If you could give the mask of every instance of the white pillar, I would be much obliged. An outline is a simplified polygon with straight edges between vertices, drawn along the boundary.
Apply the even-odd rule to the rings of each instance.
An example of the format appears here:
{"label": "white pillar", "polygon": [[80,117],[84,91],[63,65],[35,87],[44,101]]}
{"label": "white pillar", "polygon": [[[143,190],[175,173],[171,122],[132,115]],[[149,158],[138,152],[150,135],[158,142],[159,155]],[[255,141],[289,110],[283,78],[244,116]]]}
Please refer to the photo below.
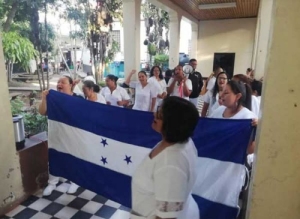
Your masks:
{"label": "white pillar", "polygon": [[140,26],[141,4],[141,0],[123,0],[123,19],[124,41],[124,69],[125,77],[129,74],[132,69],[140,70]]}
{"label": "white pillar", "polygon": [[176,67],[179,63],[179,56],[180,32],[180,28],[181,18],[182,16],[175,12],[171,12],[173,13],[169,13],[170,20],[169,29],[170,32],[169,37],[169,68],[172,69]]}
{"label": "white pillar", "polygon": [[264,76],[265,70],[265,64],[267,60],[267,54],[269,43],[271,28],[271,20],[273,4],[273,0],[261,0],[260,5],[259,14],[257,19],[256,40],[254,48],[253,58],[252,62],[252,66],[255,70],[255,79],[259,79]]}
{"label": "white pillar", "polygon": [[191,44],[191,50],[189,56],[190,54],[190,58],[194,58],[197,59],[198,43],[198,23],[196,23],[192,22],[191,27],[192,27]]}

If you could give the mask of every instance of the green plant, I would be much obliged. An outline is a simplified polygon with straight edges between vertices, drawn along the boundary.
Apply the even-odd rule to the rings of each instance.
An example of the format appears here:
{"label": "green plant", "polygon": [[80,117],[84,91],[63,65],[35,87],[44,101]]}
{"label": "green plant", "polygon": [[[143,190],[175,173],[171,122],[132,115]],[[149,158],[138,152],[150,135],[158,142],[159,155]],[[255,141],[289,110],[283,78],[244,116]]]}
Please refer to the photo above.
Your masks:
{"label": "green plant", "polygon": [[16,99],[10,101],[11,107],[12,116],[13,115],[18,115],[22,113],[22,108],[23,110],[24,105],[23,101],[19,98],[21,97],[17,97]]}
{"label": "green plant", "polygon": [[160,55],[156,55],[154,58],[154,64],[156,65],[160,65],[158,66],[165,64],[167,64],[169,60],[169,56],[164,54],[158,54]]}
{"label": "green plant", "polygon": [[25,131],[27,136],[31,136],[47,130],[48,126],[48,121],[46,116],[43,116],[38,113],[36,108],[33,108],[30,112],[26,112],[22,114],[24,119],[24,123]]}

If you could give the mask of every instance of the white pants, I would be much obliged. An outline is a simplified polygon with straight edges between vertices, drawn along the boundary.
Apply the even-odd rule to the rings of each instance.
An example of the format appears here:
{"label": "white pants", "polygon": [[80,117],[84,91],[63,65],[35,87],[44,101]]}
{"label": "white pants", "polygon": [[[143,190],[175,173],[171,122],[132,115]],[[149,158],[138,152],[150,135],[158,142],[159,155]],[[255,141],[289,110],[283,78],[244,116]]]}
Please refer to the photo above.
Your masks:
{"label": "white pants", "polygon": [[194,104],[197,109],[198,105],[198,97],[196,98],[189,98],[189,101]]}

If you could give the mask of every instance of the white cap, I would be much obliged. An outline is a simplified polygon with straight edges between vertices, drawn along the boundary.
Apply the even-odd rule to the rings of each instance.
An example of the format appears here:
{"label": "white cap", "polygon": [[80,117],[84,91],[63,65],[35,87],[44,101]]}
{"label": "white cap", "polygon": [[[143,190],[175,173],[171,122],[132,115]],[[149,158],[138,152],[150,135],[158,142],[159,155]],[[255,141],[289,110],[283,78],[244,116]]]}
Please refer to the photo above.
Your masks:
{"label": "white cap", "polygon": [[94,77],[92,76],[88,76],[84,78],[83,81],[93,81],[96,85],[96,81]]}

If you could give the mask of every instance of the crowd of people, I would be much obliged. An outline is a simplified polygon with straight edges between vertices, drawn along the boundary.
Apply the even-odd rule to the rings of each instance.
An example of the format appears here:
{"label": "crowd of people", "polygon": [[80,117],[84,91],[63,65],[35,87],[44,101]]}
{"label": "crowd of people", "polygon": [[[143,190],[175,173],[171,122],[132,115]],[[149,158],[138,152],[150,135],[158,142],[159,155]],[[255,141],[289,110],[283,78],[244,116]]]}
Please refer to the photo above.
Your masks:
{"label": "crowd of people", "polygon": [[[256,126],[261,115],[260,110],[260,98],[262,90],[262,80],[254,80],[254,73],[253,69],[247,69],[246,74],[237,74],[231,79],[221,67],[216,67],[205,83],[200,72],[196,72],[197,64],[197,59],[191,59],[189,64],[193,70],[187,74],[183,70],[183,66],[177,65],[174,70],[168,70],[164,76],[159,66],[152,67],[149,79],[146,72],[132,70],[123,84],[117,85],[118,77],[109,74],[105,79],[106,87],[100,89],[93,78],[84,78],[82,89],[84,97],[73,92],[75,83],[69,76],[62,76],[57,83],[57,91],[79,98],[83,98],[87,100],[118,107],[128,107],[131,99],[125,87],[134,89],[134,102],[132,108],[134,110],[148,111],[154,113],[153,129],[162,135],[162,139],[154,148],[138,168],[132,179],[132,218],[176,218],[180,219],[193,218],[199,218],[199,211],[195,202],[190,194],[197,175],[195,170],[197,151],[191,138],[198,121],[199,115],[197,107],[200,97],[204,102],[200,116],[205,117],[223,119],[252,119],[252,125]],[[58,182],[58,177],[50,176],[49,184],[44,191],[45,196],[50,195]],[[47,115],[47,104],[46,97],[49,92],[44,90],[39,110],[40,114]],[[255,137],[248,147],[248,155],[253,154],[255,146]],[[75,193],[78,188],[77,184],[71,183],[68,193]],[[137,82],[131,79],[135,74],[138,78]]]}

